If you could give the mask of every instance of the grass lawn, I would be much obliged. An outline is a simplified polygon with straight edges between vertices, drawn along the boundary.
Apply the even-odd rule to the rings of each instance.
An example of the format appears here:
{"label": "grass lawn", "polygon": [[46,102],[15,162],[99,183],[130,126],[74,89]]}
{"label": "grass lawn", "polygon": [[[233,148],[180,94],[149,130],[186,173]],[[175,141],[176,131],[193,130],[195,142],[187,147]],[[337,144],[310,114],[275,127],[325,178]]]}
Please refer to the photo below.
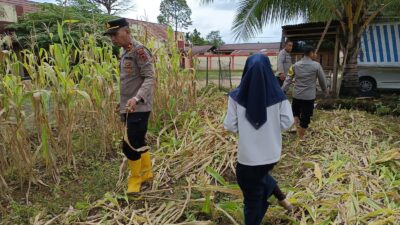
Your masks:
{"label": "grass lawn", "polygon": [[[207,72],[205,71],[196,71],[196,79],[201,80],[206,80],[206,76]],[[218,79],[219,75],[219,71],[208,71],[209,80],[210,79]],[[232,77],[241,77],[242,75],[242,71],[232,71],[231,73]]]}

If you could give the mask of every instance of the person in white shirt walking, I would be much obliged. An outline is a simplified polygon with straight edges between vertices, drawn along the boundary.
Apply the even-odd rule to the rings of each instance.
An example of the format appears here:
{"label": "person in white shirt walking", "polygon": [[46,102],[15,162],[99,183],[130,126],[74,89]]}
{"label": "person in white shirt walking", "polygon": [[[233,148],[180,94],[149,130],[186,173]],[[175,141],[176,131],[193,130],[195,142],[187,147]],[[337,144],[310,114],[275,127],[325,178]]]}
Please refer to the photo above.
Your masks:
{"label": "person in white shirt walking", "polygon": [[238,146],[238,159],[236,170],[237,181],[244,195],[244,212],[246,225],[260,225],[269,205],[268,199],[272,194],[276,197],[281,205],[289,210],[293,208],[279,188],[276,181],[269,173],[276,164],[280,160],[282,147],[282,137],[281,132],[285,131],[291,127],[294,121],[291,106],[274,75],[270,63],[269,58],[261,54],[257,54],[249,57],[246,62],[241,82],[239,86],[229,94],[227,115],[224,121],[224,128],[239,135]]}

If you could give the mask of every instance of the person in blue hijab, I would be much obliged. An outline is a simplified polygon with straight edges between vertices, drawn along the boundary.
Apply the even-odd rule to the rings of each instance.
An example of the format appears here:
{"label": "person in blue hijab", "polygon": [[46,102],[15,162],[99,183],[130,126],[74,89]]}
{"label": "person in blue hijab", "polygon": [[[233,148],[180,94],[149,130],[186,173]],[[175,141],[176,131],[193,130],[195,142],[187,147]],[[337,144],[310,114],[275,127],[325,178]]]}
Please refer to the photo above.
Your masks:
{"label": "person in blue hijab", "polygon": [[289,203],[277,184],[276,180],[270,175],[270,172],[280,159],[282,148],[282,133],[291,127],[294,121],[291,106],[274,75],[272,70],[270,61],[268,57],[262,54],[256,54],[249,57],[246,62],[240,85],[235,89],[229,93],[227,114],[224,121],[224,128],[239,135],[238,144],[238,151],[236,173],[238,183],[243,193],[244,199],[244,212],[246,225],[260,225],[269,206],[268,199],[272,194],[278,199],[280,205],[289,210],[293,209],[293,206]]}

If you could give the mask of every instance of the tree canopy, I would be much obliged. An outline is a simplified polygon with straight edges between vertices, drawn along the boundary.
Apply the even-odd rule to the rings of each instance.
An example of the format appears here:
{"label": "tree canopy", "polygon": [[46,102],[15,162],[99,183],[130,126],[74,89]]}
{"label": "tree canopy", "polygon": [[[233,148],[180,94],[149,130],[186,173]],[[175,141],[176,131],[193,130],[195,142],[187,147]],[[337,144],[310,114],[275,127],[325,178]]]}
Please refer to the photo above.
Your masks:
{"label": "tree canopy", "polygon": [[196,29],[194,29],[192,33],[190,32],[187,33],[186,39],[189,41],[194,45],[203,45],[207,44],[207,42],[202,36],[201,38],[201,33]]}
{"label": "tree canopy", "polygon": [[209,41],[207,42],[214,46],[219,47],[224,44],[225,44],[223,40],[222,39],[220,32],[221,31],[212,31],[206,36],[206,40]]}
{"label": "tree canopy", "polygon": [[[95,4],[105,9],[105,12],[109,15],[116,15],[127,11],[133,8],[134,8],[134,3],[133,5],[132,1],[118,0],[89,0],[90,2]],[[82,0],[84,1],[86,0]]]}
{"label": "tree canopy", "polygon": [[203,45],[212,45],[216,47],[218,47],[226,43],[222,40],[222,38],[220,32],[221,31],[211,31],[206,35],[206,39],[202,37],[200,32],[196,29],[194,29],[193,32],[190,32],[186,33],[186,37],[187,41],[188,41],[194,45],[198,45],[196,46]]}
{"label": "tree canopy", "polygon": [[160,14],[157,18],[159,23],[171,26],[172,27],[176,30],[177,32],[179,28],[183,29],[187,29],[192,23],[191,18],[191,14],[192,14],[191,10],[187,4],[186,0],[163,0],[160,4]]}
{"label": "tree canopy", "polygon": [[75,40],[79,40],[83,33],[88,32],[93,33],[98,35],[100,40],[107,40],[101,35],[105,28],[104,24],[110,19],[115,17],[102,14],[100,9],[95,5],[84,0],[75,0],[70,2],[68,6],[64,6],[48,3],[44,3],[39,5],[41,9],[37,12],[25,14],[21,17],[17,23],[9,25],[8,28],[15,31],[17,42],[24,48],[28,48],[32,49],[33,47],[46,48],[52,43],[58,41],[57,30],[57,23],[63,23],[67,25],[64,28],[67,35]]}

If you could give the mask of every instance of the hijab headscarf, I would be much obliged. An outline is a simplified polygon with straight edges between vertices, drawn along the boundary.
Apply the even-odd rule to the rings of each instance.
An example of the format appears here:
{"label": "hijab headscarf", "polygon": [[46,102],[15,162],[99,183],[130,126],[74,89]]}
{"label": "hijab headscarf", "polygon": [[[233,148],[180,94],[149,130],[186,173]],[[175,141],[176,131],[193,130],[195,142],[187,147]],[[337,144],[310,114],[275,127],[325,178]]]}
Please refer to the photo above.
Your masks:
{"label": "hijab headscarf", "polygon": [[270,61],[268,57],[262,54],[255,54],[248,58],[245,65],[240,85],[229,94],[230,97],[234,99],[237,103],[246,109],[246,118],[255,129],[259,129],[267,120],[267,112],[266,108],[287,99],[286,95],[282,91],[276,78],[273,73]]}

